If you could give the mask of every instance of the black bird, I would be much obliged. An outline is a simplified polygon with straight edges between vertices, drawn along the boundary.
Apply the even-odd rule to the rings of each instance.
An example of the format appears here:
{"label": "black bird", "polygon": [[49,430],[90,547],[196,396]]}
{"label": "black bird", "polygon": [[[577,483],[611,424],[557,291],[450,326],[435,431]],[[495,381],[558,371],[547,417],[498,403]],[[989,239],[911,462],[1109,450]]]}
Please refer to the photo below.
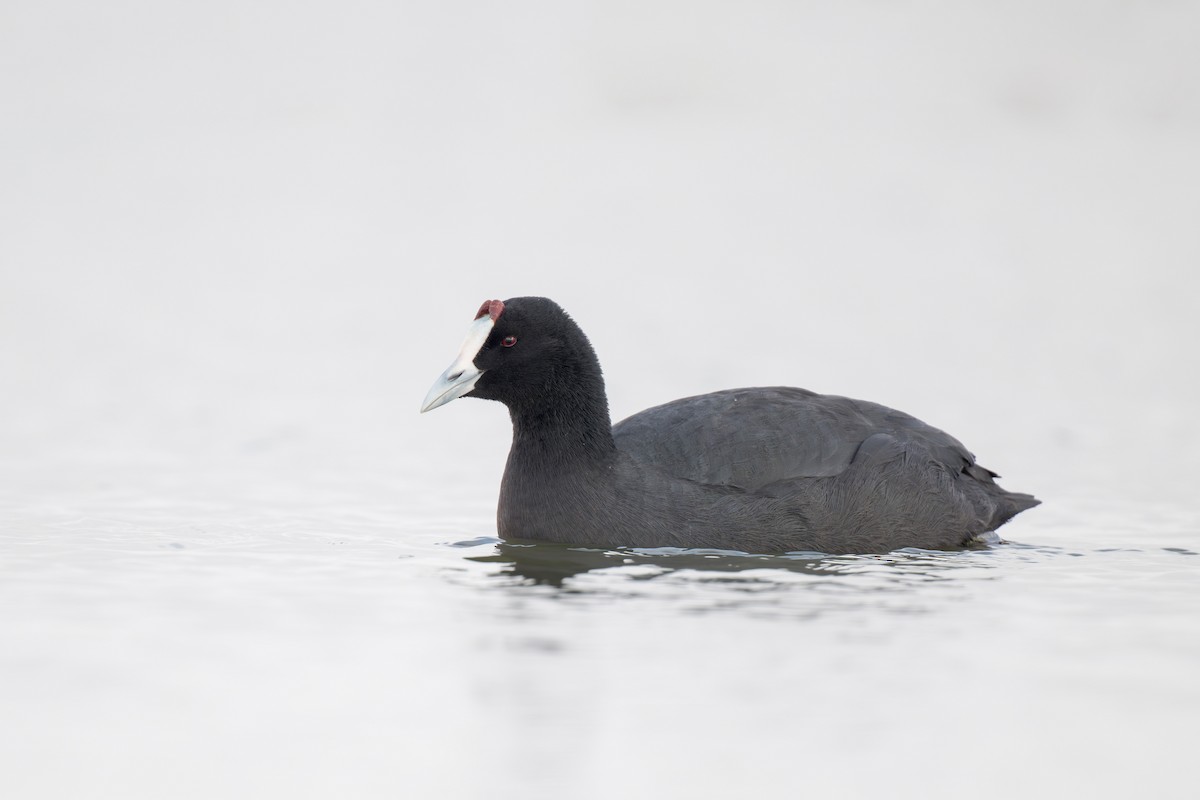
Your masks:
{"label": "black bird", "polygon": [[586,335],[559,305],[544,297],[484,301],[458,356],[427,394],[422,413],[461,396],[498,400],[509,408],[514,436],[502,482],[497,517],[501,537],[603,546],[713,548],[757,552],[880,553],[903,547],[958,549],[1040,502],[1031,495],[1004,491],[957,439],[913,417],[878,404],[787,387],[733,389],[678,400],[640,412],[612,427],[600,364]]}

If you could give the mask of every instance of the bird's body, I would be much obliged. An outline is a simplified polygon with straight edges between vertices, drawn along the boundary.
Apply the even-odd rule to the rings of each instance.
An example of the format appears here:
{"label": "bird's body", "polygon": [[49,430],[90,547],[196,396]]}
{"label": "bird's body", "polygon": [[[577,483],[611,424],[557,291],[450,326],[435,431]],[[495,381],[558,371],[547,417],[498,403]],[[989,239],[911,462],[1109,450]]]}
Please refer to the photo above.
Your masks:
{"label": "bird's body", "polygon": [[957,549],[1039,502],[1030,495],[1006,492],[956,439],[908,415],[877,404],[786,387],[729,390],[678,400],[642,412],[611,426],[599,364],[583,332],[557,305],[541,297],[486,302],[462,355],[429,394],[426,410],[463,394],[500,400],[509,407],[514,437],[502,483],[497,519],[500,536],[603,546],[723,548],[755,552],[883,552],[902,547]]}

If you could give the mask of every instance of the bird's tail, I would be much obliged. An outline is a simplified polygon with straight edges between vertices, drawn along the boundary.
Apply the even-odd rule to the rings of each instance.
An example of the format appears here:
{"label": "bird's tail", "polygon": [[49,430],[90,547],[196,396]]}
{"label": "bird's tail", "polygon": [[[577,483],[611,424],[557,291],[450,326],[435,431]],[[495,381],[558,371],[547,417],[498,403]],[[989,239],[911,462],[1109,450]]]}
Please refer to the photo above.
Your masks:
{"label": "bird's tail", "polygon": [[993,519],[993,529],[1002,525],[1021,512],[1038,505],[1042,502],[1031,494],[1006,491],[1002,489],[994,495],[996,501],[997,509]]}

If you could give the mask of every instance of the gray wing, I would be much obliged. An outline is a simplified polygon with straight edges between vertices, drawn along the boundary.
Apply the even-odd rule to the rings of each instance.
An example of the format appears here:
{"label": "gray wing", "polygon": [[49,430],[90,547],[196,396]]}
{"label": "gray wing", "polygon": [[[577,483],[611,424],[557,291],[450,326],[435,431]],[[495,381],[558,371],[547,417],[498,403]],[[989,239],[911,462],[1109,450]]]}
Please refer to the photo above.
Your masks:
{"label": "gray wing", "polygon": [[771,387],[728,390],[682,399],[639,412],[613,427],[615,445],[635,458],[677,476],[705,483],[736,486],[751,491],[782,480],[836,476],[848,467],[861,444],[875,433],[889,433],[901,442],[919,442],[931,457],[956,472],[966,469],[992,475],[981,467],[974,466],[974,457],[953,437],[913,417],[878,404],[787,387]]}

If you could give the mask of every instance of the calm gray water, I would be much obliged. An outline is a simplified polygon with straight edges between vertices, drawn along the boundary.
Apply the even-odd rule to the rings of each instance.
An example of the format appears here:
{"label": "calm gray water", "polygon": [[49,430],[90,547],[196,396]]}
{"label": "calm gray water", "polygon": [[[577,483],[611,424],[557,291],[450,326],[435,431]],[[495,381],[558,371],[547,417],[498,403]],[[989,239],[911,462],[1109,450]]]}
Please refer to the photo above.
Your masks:
{"label": "calm gray water", "polygon": [[1200,516],[1179,506],[1130,503],[1097,497],[1057,497],[1005,530],[1012,543],[969,552],[899,552],[880,556],[768,557],[708,552],[625,552],[501,544],[493,536],[485,485],[448,491],[443,481],[384,460],[350,474],[259,453],[240,464],[126,466],[98,473],[4,476],[23,491],[0,510],[5,545],[0,577],[5,773],[9,796],[375,796],[502,797],[720,796],[818,791],[836,796],[1191,796],[1200,657]]}
{"label": "calm gray water", "polygon": [[[1194,746],[1200,714],[1200,423],[1200,237],[1200,65],[1197,3],[786,3],[474,2],[17,2],[0,11],[0,780],[2,798],[410,797],[1197,797]],[[601,356],[615,419],[677,397],[736,386],[792,385],[872,400],[907,411],[958,436],[1011,487],[1046,501],[1002,530],[1009,543],[978,551],[819,558],[513,547],[496,541],[492,515],[510,432],[503,408],[464,399],[422,417],[415,410],[484,298],[550,295],[575,315]]]}

